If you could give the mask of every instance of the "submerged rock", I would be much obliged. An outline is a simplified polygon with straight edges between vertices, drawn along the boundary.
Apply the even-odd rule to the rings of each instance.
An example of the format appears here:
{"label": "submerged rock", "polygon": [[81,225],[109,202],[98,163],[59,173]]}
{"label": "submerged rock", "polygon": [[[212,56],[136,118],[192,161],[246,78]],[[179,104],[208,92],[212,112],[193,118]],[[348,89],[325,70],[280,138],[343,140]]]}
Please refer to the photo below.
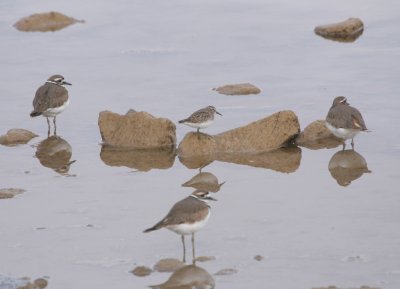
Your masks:
{"label": "submerged rock", "polygon": [[295,140],[295,143],[300,146],[315,150],[325,148],[333,148],[343,144],[343,140],[333,135],[325,125],[325,120],[317,120],[308,125],[298,136]]}
{"label": "submerged rock", "polygon": [[118,147],[139,148],[154,148],[171,146],[175,146],[176,142],[176,127],[174,123],[168,119],[164,118],[157,118],[145,112],[138,112],[130,110],[127,114],[122,115],[108,111],[104,111],[100,112],[98,122],[103,143],[107,145]]}
{"label": "submerged rock", "polygon": [[123,166],[141,171],[148,171],[152,169],[167,169],[173,166],[175,160],[176,154],[176,150],[175,146],[157,148],[145,149],[134,149],[113,147],[105,145],[103,145],[101,149],[100,156],[101,160],[108,166],[114,166],[118,167]]}
{"label": "submerged rock", "polygon": [[223,182],[219,184],[218,181],[217,177],[213,174],[209,172],[200,172],[182,185],[184,187],[191,187],[196,189],[203,190],[211,192],[215,192],[214,193],[219,191],[221,187],[225,182]]}
{"label": "submerged rock", "polygon": [[78,22],[82,23],[85,21],[75,19],[58,12],[47,12],[45,13],[33,14],[29,16],[25,17],[21,19],[13,25],[16,29],[21,31],[28,32],[38,31],[42,32],[55,31],[60,30],[68,26]]}
{"label": "submerged rock", "polygon": [[178,148],[178,156],[185,158],[202,155],[211,155],[221,153],[256,153],[270,151],[286,146],[289,141],[300,132],[299,123],[296,115],[291,111],[281,111],[270,116],[235,129],[212,136],[201,133],[191,132],[185,135]]}
{"label": "submerged rock", "polygon": [[213,88],[213,90],[214,90],[221,94],[230,95],[241,95],[258,94],[262,91],[257,87],[249,83],[242,83],[240,84],[231,84],[222,86],[217,88]]}
{"label": "submerged rock", "polygon": [[196,257],[194,261],[197,262],[205,262],[212,261],[216,260],[216,257],[214,256],[198,256],[200,257]]}
{"label": "submerged rock", "polygon": [[48,282],[47,280],[43,278],[39,278],[35,280],[32,282],[30,278],[26,277],[20,278],[14,278],[2,276],[0,274],[0,288],[5,289],[43,289],[47,287],[48,286]]}
{"label": "submerged rock", "polygon": [[187,265],[174,272],[167,281],[161,284],[149,286],[150,288],[157,289],[185,289],[194,288],[198,289],[209,288],[215,288],[215,281],[211,275],[204,269],[198,266],[194,265]]}
{"label": "submerged rock", "polygon": [[23,193],[27,190],[16,188],[2,188],[4,189],[0,189],[0,199],[5,199],[12,198],[19,194]]}
{"label": "submerged rock", "polygon": [[134,275],[140,277],[142,277],[150,275],[153,271],[151,268],[144,266],[137,266],[130,272]]}
{"label": "submerged rock", "polygon": [[29,130],[23,129],[11,129],[4,135],[0,136],[0,144],[8,146],[11,146],[19,144],[24,144],[28,143],[31,139],[36,137],[39,136]]}
{"label": "submerged rock", "polygon": [[358,18],[350,18],[342,22],[324,25],[322,25],[315,27],[314,32],[318,35],[328,39],[343,42],[352,42],[356,40],[363,32],[364,26],[363,22]]}
{"label": "submerged rock", "polygon": [[367,163],[363,156],[353,150],[342,150],[335,153],[330,160],[328,166],[329,171],[332,177],[336,180],[339,185],[344,186],[348,186],[353,181],[361,177],[365,173],[371,173],[367,166]]}
{"label": "submerged rock", "polygon": [[239,271],[233,268],[228,268],[226,269],[222,269],[220,270],[216,273],[213,275],[232,275],[237,273]]}
{"label": "submerged rock", "polygon": [[154,266],[153,269],[158,272],[174,272],[179,269],[186,265],[185,264],[185,263],[180,260],[172,258],[167,258],[159,260]]}

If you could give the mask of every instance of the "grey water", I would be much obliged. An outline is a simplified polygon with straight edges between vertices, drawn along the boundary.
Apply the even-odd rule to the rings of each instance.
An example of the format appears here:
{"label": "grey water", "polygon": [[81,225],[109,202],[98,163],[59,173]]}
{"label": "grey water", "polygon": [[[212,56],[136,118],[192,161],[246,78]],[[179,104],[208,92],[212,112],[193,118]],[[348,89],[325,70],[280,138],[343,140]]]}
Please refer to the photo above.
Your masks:
{"label": "grey water", "polygon": [[[330,160],[341,148],[314,150],[301,148],[299,164],[290,174],[271,169],[216,160],[201,170],[213,174],[224,184],[215,195],[219,202],[212,203],[212,214],[208,223],[196,236],[196,253],[200,256],[213,256],[217,259],[198,264],[213,277],[217,288],[312,288],[333,285],[339,288],[371,287],[395,289],[400,288],[400,241],[399,142],[400,40],[399,36],[400,8],[396,1],[275,1],[271,0],[227,1],[126,1],[48,1],[3,0],[0,4],[0,135],[12,128],[26,128],[40,135],[28,144],[11,147],[0,146],[0,188],[22,188],[27,191],[12,199],[0,200],[0,275],[10,277],[48,277],[49,288],[142,288],[166,281],[171,274],[155,272],[146,277],[136,277],[129,272],[137,265],[152,266],[162,258],[181,258],[182,250],[179,236],[163,229],[146,235],[141,232],[162,218],[173,204],[191,193],[193,188],[180,186],[200,172],[196,169],[189,169],[174,157],[167,167],[138,169],[133,166],[110,166],[101,159],[101,138],[97,124],[98,112],[108,110],[124,114],[130,109],[148,112],[157,117],[166,117],[175,122],[202,107],[213,104],[222,114],[205,132],[215,134],[240,126],[282,110],[294,110],[303,128],[316,119],[324,119],[334,97],[345,94],[351,104],[361,111],[371,133],[361,134],[355,138],[356,152],[364,158],[370,170],[343,186],[332,175],[328,168]],[[30,119],[29,115],[35,91],[49,76],[56,73],[62,74],[72,85],[69,89],[71,104],[58,118],[58,133],[70,148],[72,164],[64,174],[40,161],[36,154],[37,146],[48,136],[45,118]],[[53,33],[22,33],[11,27],[17,20],[31,13],[57,11],[84,21]],[[350,17],[359,17],[365,24],[364,34],[353,43],[342,43],[324,39],[312,33],[315,26],[344,20]],[[228,96],[218,94],[211,89],[225,84],[249,82],[263,90],[259,95]],[[178,143],[191,129],[177,124]],[[213,275],[221,269],[236,269],[237,273],[230,275]],[[260,261],[253,259],[257,254],[265,257]]]}

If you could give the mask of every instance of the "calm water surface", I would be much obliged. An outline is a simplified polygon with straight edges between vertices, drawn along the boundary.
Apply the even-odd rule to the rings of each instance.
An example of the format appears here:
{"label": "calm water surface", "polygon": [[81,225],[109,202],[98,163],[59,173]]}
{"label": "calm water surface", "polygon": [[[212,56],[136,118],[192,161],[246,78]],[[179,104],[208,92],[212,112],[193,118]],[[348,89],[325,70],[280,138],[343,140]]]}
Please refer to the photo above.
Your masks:
{"label": "calm water surface", "polygon": [[[226,181],[217,194],[210,222],[197,235],[197,256],[215,256],[216,260],[198,264],[212,275],[221,269],[234,268],[239,272],[228,276],[214,276],[216,288],[308,288],[332,285],[344,288],[366,286],[395,289],[400,288],[400,217],[399,166],[400,154],[399,109],[400,41],[399,36],[400,8],[396,1],[253,1],[42,1],[4,0],[0,4],[0,81],[0,134],[12,128],[26,128],[41,135],[28,144],[15,147],[0,147],[0,188],[9,187],[23,188],[28,191],[12,199],[0,201],[0,275],[14,277],[29,276],[33,278],[48,276],[49,288],[142,288],[168,280],[169,273],[155,273],[142,279],[129,273],[136,265],[151,266],[163,257],[181,258],[180,237],[164,229],[144,236],[142,231],[164,216],[172,204],[191,193],[193,189],[180,186],[198,173],[172,157],[166,169],[147,169],[140,171],[134,166],[110,166],[100,158],[101,140],[97,124],[98,113],[103,110],[125,113],[130,108],[169,118],[175,122],[202,106],[213,105],[223,114],[206,132],[213,134],[243,125],[281,110],[295,110],[303,129],[311,121],[324,118],[335,95],[345,95],[363,114],[371,133],[359,135],[355,140],[357,153],[364,157],[370,171],[345,186],[339,185],[327,168],[331,158],[340,148],[314,151],[306,149],[299,150],[300,164],[289,174],[270,169],[216,160],[202,170],[215,175],[220,182]],[[70,83],[71,106],[58,118],[58,133],[73,150],[68,175],[62,175],[36,157],[37,145],[46,138],[47,124],[43,118],[30,119],[31,103],[36,89],[53,73],[62,73]],[[11,26],[17,20],[32,13],[55,10],[85,21],[55,33],[21,33]],[[322,39],[312,33],[316,25],[340,21],[349,17],[360,17],[365,23],[365,32],[355,43],[340,43]],[[225,83],[251,82],[263,90],[258,96],[222,96],[210,90]],[[178,142],[189,131],[189,127],[177,126]],[[257,253],[265,257],[262,261],[253,260]]]}

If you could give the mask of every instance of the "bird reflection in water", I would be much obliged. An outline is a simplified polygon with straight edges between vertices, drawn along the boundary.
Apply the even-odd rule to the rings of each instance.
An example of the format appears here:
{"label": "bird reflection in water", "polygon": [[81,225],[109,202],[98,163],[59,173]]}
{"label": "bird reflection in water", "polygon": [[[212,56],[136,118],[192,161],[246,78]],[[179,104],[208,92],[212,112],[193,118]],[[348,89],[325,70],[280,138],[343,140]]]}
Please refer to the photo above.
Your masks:
{"label": "bird reflection in water", "polygon": [[172,274],[167,281],[161,284],[149,286],[150,288],[157,289],[181,289],[185,288],[190,289],[188,288],[202,289],[215,288],[215,282],[212,276],[204,269],[195,265],[188,265],[179,269]]}
{"label": "bird reflection in water", "polygon": [[52,169],[56,172],[62,175],[67,176],[72,176],[67,172],[69,172],[70,166],[76,161],[74,160],[71,161],[72,151],[72,147],[67,141],[62,138],[58,136],[51,136],[46,139],[42,141],[38,144],[36,152],[36,156],[42,165]]}
{"label": "bird reflection in water", "polygon": [[225,182],[219,183],[217,177],[213,174],[209,172],[203,172],[199,171],[201,172],[199,173],[186,182],[181,185],[184,187],[191,187],[199,190],[203,190],[215,193],[219,191],[221,187]]}
{"label": "bird reflection in water", "polygon": [[341,150],[335,153],[331,158],[329,163],[328,168],[332,176],[337,182],[340,186],[348,186],[353,181],[361,177],[365,173],[371,173],[367,166],[367,163],[364,157],[355,151],[351,149],[352,150]]}

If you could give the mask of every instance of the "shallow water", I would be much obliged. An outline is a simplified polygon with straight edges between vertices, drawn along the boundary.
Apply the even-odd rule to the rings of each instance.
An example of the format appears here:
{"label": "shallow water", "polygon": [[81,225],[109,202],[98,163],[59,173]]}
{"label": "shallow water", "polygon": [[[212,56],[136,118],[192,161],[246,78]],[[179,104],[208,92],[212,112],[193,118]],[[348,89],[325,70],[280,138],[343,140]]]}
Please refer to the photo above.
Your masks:
{"label": "shallow water", "polygon": [[[396,289],[400,287],[399,179],[400,133],[396,126],[400,122],[399,108],[400,42],[398,32],[400,10],[397,2],[355,1],[324,2],[318,1],[140,1],[41,1],[33,3],[4,0],[0,5],[0,59],[2,66],[0,73],[0,133],[12,128],[26,128],[41,135],[28,144],[15,147],[0,146],[0,188],[24,188],[26,192],[11,199],[0,201],[0,275],[37,278],[48,276],[49,288],[141,288],[166,281],[171,274],[156,273],[140,278],[128,273],[137,265],[151,266],[164,257],[182,258],[180,237],[164,229],[144,236],[142,230],[152,225],[165,215],[172,204],[190,194],[193,189],[180,186],[200,172],[196,169],[189,169],[177,159],[167,155],[161,158],[165,163],[113,166],[102,158],[97,118],[101,109],[124,113],[131,108],[178,121],[197,109],[212,104],[223,114],[206,132],[213,134],[243,125],[281,110],[291,109],[298,115],[302,128],[312,121],[324,118],[335,95],[346,95],[350,103],[361,111],[371,133],[359,135],[355,140],[356,150],[365,160],[371,173],[365,173],[346,186],[340,186],[327,167],[331,159],[341,148],[315,151],[304,149],[295,152],[298,163],[287,173],[261,165],[251,166],[253,160],[234,161],[230,159],[216,160],[203,169],[225,183],[217,194],[209,224],[196,235],[197,256],[215,256],[216,260],[198,264],[212,275],[222,269],[237,269],[237,274],[213,276],[217,288],[308,288],[332,285],[345,288],[365,285]],[[62,73],[73,86],[69,88],[71,104],[58,118],[58,133],[70,147],[72,164],[60,173],[37,157],[38,144],[46,138],[47,128],[44,118],[30,119],[31,103],[36,89],[53,73]],[[55,33],[21,33],[11,26],[17,20],[32,13],[55,10],[85,21]],[[363,35],[353,43],[337,43],[314,35],[313,28],[317,25],[341,21],[349,17],[359,17],[366,23]],[[210,90],[222,84],[250,82],[263,89],[257,96],[223,96]],[[178,142],[191,128],[177,125]],[[258,253],[266,258],[260,261],[253,260]]]}

